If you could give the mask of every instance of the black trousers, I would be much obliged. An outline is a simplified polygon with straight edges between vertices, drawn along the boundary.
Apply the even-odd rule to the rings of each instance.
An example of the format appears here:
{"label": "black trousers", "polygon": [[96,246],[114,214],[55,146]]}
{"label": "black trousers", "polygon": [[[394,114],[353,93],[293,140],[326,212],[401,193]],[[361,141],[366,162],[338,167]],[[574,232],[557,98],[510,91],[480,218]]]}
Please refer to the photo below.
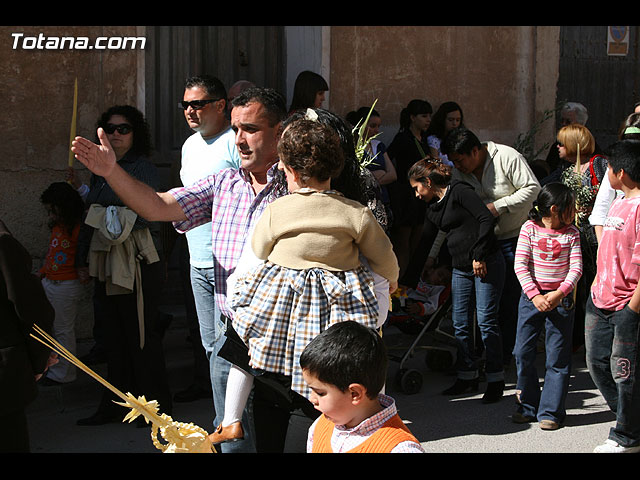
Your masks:
{"label": "black trousers", "polygon": [[[30,453],[30,447],[29,434],[27,420],[24,408],[8,412],[3,412],[0,416],[0,422],[3,432],[0,436],[0,453]],[[10,392],[4,392],[4,394],[10,394]]]}
{"label": "black trousers", "polygon": [[309,428],[313,422],[320,414],[313,406],[310,401],[291,389],[291,377],[272,372],[256,371],[249,366],[249,356],[247,347],[232,327],[232,322],[228,322],[225,343],[219,352],[219,356],[254,375],[253,410],[256,449],[257,453],[305,453],[307,436]]}
{"label": "black trousers", "polygon": [[290,389],[291,377],[269,373],[256,377],[254,384],[254,397],[253,410],[256,438],[256,449],[258,453],[305,453],[307,437],[309,428],[313,422],[320,414],[307,399]]}
{"label": "black trousers", "polygon": [[[136,292],[120,295],[106,295],[104,282],[96,282],[94,297],[95,314],[103,324],[107,351],[108,382],[124,393],[130,392],[137,397],[143,394],[147,400],[157,400],[159,404],[159,412],[170,415],[172,410],[172,400],[169,388],[161,335],[156,324],[158,316],[158,305],[162,290],[164,274],[161,261],[151,264],[142,263],[142,286],[144,302],[144,348],[140,348]],[[99,410],[107,414],[127,414],[123,408],[114,404],[112,400],[123,401],[105,388],[100,405]]]}

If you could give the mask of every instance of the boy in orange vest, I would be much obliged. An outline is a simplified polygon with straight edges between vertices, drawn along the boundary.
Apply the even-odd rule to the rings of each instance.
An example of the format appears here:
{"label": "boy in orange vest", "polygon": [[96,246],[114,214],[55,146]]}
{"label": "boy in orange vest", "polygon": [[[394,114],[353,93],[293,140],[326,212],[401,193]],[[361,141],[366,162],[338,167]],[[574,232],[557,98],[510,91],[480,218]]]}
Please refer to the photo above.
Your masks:
{"label": "boy in orange vest", "polygon": [[373,330],[351,320],[335,324],[314,338],[303,351],[300,360],[303,376],[312,391],[310,400],[322,414],[310,427],[306,452],[313,453],[424,453],[423,448],[398,416],[394,399],[381,393],[385,383],[387,370],[387,352],[381,337]]}

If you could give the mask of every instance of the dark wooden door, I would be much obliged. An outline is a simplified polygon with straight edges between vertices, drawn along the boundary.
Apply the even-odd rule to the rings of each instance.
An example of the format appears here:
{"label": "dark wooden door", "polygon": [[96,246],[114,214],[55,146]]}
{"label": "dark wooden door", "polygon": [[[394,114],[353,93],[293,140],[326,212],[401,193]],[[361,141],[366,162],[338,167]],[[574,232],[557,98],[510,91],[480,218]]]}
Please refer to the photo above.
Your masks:
{"label": "dark wooden door", "polygon": [[557,95],[558,101],[575,101],[583,104],[588,108],[589,116],[587,125],[601,147],[605,148],[616,140],[619,127],[626,117],[633,112],[633,104],[640,100],[638,61],[638,27],[634,26],[629,27],[629,48],[626,56],[612,56],[607,54],[608,26],[562,26],[560,32],[560,59]]}
{"label": "dark wooden door", "polygon": [[[259,86],[275,88],[284,94],[286,78],[284,46],[284,27],[276,26],[146,26],[145,71],[145,115],[150,127],[155,150],[152,160],[161,174],[162,191],[182,184],[179,178],[181,146],[192,132],[187,126],[182,109],[177,104],[183,97],[185,80],[191,75],[208,74],[217,76],[227,88],[240,79],[249,80]],[[181,255],[186,247],[185,242],[177,243],[179,237],[169,223],[163,223],[162,248],[166,252],[168,264],[167,270],[168,280],[165,285],[163,299],[164,304],[180,303],[184,300],[180,272]]]}
{"label": "dark wooden door", "polygon": [[147,26],[147,47],[145,51],[145,109],[156,150],[153,161],[160,168],[166,188],[174,186],[179,183],[180,153],[182,144],[192,132],[187,126],[182,109],[178,108],[178,102],[182,99],[185,79],[192,75],[209,74],[219,77],[227,88],[240,79],[249,80],[260,86],[272,87],[284,93],[285,82],[284,27],[279,26]]}

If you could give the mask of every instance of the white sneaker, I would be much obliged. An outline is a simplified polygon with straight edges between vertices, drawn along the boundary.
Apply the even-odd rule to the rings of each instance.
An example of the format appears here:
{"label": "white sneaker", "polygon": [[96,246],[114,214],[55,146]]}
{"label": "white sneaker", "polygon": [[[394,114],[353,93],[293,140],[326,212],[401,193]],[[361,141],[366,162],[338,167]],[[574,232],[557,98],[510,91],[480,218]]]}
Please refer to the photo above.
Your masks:
{"label": "white sneaker", "polygon": [[625,447],[620,445],[616,442],[610,439],[607,439],[604,444],[598,446],[594,449],[594,453],[635,453],[640,452],[640,446],[629,447]]}

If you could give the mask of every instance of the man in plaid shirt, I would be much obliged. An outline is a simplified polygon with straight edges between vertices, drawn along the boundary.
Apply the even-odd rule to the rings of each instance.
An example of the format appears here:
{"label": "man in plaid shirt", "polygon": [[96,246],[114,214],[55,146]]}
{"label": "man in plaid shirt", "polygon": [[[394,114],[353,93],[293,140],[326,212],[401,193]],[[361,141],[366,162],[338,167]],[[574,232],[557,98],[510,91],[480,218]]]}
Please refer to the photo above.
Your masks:
{"label": "man in plaid shirt", "polygon": [[[286,191],[274,180],[277,176],[277,145],[281,132],[281,121],[286,117],[286,104],[284,98],[273,89],[253,88],[243,92],[233,100],[233,109],[231,115],[231,125],[236,135],[236,143],[241,161],[241,169],[227,169],[203,179],[190,186],[175,188],[167,192],[157,192],[129,175],[117,164],[114,152],[102,129],[98,129],[99,145],[80,137],[74,141],[72,149],[79,161],[95,174],[105,178],[114,191],[126,205],[148,221],[171,221],[180,233],[211,221],[215,276],[215,291],[216,301],[223,315],[229,318],[232,314],[226,304],[226,280],[235,268],[245,243],[250,239],[249,233],[267,204]],[[247,425],[244,430],[253,429],[253,425]]]}

